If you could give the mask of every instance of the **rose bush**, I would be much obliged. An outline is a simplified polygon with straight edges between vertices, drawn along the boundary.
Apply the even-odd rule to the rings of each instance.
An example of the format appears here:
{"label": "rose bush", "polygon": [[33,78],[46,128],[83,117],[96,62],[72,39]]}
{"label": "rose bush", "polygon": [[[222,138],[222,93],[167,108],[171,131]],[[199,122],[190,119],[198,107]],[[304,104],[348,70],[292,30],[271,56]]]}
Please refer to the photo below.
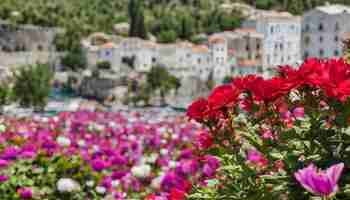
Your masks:
{"label": "rose bush", "polygon": [[197,137],[202,136],[207,133],[198,124],[190,123],[184,117],[151,111],[141,113],[137,112],[93,112],[81,111],[70,113],[61,113],[53,117],[40,117],[36,116],[22,119],[0,116],[0,200],[30,199],[37,200],[50,199],[55,200],[59,199],[82,200],[115,199],[181,200],[186,198],[187,193],[191,190],[193,183],[204,182],[214,176],[219,164],[216,157],[203,154],[197,150],[201,147],[206,147],[210,143],[195,143]]}
{"label": "rose bush", "polygon": [[308,59],[298,68],[289,66],[279,67],[277,76],[267,79],[254,75],[236,78],[231,83],[218,87],[209,95],[208,99],[201,98],[188,107],[187,116],[206,126],[210,130],[210,134],[200,137],[203,150],[220,158],[222,164],[218,176],[206,182],[207,188],[194,188],[194,194],[190,195],[192,199],[204,198],[211,199],[280,199],[297,200],[320,199],[350,199],[350,174],[348,170],[350,163],[350,66],[342,59],[321,60],[317,59]]}

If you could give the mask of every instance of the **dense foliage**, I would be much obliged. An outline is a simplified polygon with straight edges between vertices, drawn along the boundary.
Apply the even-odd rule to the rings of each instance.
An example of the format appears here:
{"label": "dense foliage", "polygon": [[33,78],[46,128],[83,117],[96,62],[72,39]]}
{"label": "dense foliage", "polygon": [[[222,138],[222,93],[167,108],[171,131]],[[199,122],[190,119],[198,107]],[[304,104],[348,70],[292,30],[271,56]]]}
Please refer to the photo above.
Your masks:
{"label": "dense foliage", "polygon": [[150,91],[154,91],[159,90],[162,98],[163,103],[164,101],[165,95],[167,94],[173,89],[177,90],[181,85],[180,80],[174,76],[169,73],[166,68],[159,66],[154,66],[147,74],[147,85],[150,89]]}
{"label": "dense foliage", "polygon": [[156,36],[163,42],[169,42],[172,37],[178,38],[179,37],[189,39],[196,33],[219,31],[225,29],[231,29],[239,25],[240,17],[238,13],[225,13],[218,10],[218,6],[221,1],[201,0],[201,1],[153,0],[112,0],[108,1],[102,0],[89,0],[79,1],[63,0],[59,1],[45,0],[28,1],[26,0],[2,0],[0,3],[0,18],[10,20],[14,23],[21,24],[33,24],[43,26],[57,26],[66,29],[66,34],[58,36],[56,42],[59,50],[70,49],[74,49],[79,44],[80,38],[94,32],[104,32],[111,33],[113,30],[113,25],[122,22],[130,22],[132,29],[130,34],[145,38],[149,32]]}
{"label": "dense foliage", "polygon": [[350,164],[349,154],[350,148],[350,65],[342,59],[336,60],[323,60],[312,59],[305,61],[298,69],[288,66],[279,68],[279,74],[274,77],[267,79],[254,75],[237,78],[227,84],[215,88],[207,99],[201,98],[194,102],[188,109],[188,116],[193,119],[205,125],[211,130],[210,134],[204,135],[201,140],[208,152],[220,157],[222,165],[217,181],[209,187],[197,191],[192,198],[205,197],[212,199],[258,199],[262,200],[279,199],[298,200],[321,199],[333,199],[344,200],[350,198],[350,175],[348,171]]}
{"label": "dense foliage", "polygon": [[50,65],[45,64],[41,64],[37,63],[39,64],[33,65],[23,66],[13,73],[14,75],[14,80],[13,93],[15,98],[22,106],[27,107],[33,107],[40,110],[46,106],[47,100],[51,90],[51,82],[53,75],[52,71],[49,66]]}
{"label": "dense foliage", "polygon": [[193,183],[211,179],[219,165],[218,161],[215,157],[206,155],[196,151],[196,138],[203,130],[198,124],[190,123],[182,116],[157,111],[133,112],[95,112],[80,111],[72,113],[64,112],[49,118],[37,116],[22,119],[0,116],[0,194],[1,200],[18,200],[22,199],[39,200],[88,200],[126,200],[130,199],[163,200],[184,200],[186,192],[190,190]]}

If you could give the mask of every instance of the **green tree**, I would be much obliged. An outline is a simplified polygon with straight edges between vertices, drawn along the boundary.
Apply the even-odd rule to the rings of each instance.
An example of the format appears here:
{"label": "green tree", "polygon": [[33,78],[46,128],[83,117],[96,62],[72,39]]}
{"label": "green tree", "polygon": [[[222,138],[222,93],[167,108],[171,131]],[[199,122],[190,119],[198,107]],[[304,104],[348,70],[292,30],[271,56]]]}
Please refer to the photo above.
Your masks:
{"label": "green tree", "polygon": [[47,102],[48,97],[51,89],[51,82],[53,75],[52,71],[47,64],[39,64],[34,65],[30,65],[21,67],[21,68],[14,72],[14,77],[15,81],[13,91],[15,99],[19,101],[20,105],[27,107],[33,107],[37,110],[43,110]]}
{"label": "green tree", "polygon": [[177,37],[177,33],[173,30],[170,30],[166,31],[161,31],[158,37],[158,41],[162,43],[172,43],[176,41]]}
{"label": "green tree", "polygon": [[66,54],[62,59],[62,61],[61,61],[63,66],[74,71],[76,71],[79,69],[85,69],[87,65],[87,59],[85,54],[81,47],[78,47],[78,48],[71,51]]}
{"label": "green tree", "polygon": [[130,25],[129,36],[132,37],[139,37],[145,39],[147,38],[147,33],[145,25],[145,19],[144,14],[143,1],[141,0],[130,0],[129,2],[128,9],[128,13],[130,21]]}
{"label": "green tree", "polygon": [[181,85],[179,80],[174,76],[169,73],[164,67],[158,66],[154,66],[147,74],[147,79],[148,87],[153,91],[159,90],[161,97],[163,106],[165,103],[165,97],[171,89],[178,89]]}

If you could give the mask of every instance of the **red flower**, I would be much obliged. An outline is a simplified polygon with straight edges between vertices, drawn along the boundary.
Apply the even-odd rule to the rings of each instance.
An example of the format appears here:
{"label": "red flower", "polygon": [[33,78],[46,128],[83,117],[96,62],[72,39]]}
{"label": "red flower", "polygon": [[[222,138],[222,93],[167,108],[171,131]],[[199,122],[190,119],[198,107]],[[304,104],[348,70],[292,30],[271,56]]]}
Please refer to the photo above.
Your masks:
{"label": "red flower", "polygon": [[145,199],[146,200],[156,200],[157,198],[158,197],[154,194],[150,194],[146,196]]}
{"label": "red flower", "polygon": [[329,97],[333,97],[336,98],[341,101],[346,101],[350,94],[350,65],[346,63],[343,59],[335,60],[334,59],[328,61],[324,63],[324,68],[323,70],[325,75],[322,78],[323,81],[321,87]]}
{"label": "red flower", "polygon": [[201,121],[202,120],[206,117],[208,110],[208,102],[207,100],[203,98],[199,98],[190,105],[187,110],[187,115],[188,117],[197,121]]}
{"label": "red flower", "polygon": [[198,140],[199,146],[201,149],[206,149],[210,148],[213,144],[213,138],[208,134],[210,133],[204,132],[202,133],[198,136]]}
{"label": "red flower", "polygon": [[186,198],[186,193],[184,191],[174,188],[172,188],[170,193],[169,200],[185,200]]}
{"label": "red flower", "polygon": [[273,101],[277,99],[290,91],[290,89],[283,78],[279,77],[274,77],[274,78],[267,80],[262,79],[264,78],[260,78],[256,79],[250,87],[250,91],[251,91],[255,99],[255,100],[269,102],[269,101]]}
{"label": "red flower", "polygon": [[241,90],[249,90],[251,86],[251,84],[253,84],[256,79],[261,78],[255,75],[246,75],[248,76],[241,77],[234,79],[232,83],[233,83],[234,86]]}
{"label": "red flower", "polygon": [[216,88],[214,90],[208,98],[208,101],[210,109],[215,110],[219,110],[226,107],[230,107],[234,105],[237,101],[239,94],[240,96],[240,91],[236,86],[232,85],[221,85],[223,86],[219,86]]}

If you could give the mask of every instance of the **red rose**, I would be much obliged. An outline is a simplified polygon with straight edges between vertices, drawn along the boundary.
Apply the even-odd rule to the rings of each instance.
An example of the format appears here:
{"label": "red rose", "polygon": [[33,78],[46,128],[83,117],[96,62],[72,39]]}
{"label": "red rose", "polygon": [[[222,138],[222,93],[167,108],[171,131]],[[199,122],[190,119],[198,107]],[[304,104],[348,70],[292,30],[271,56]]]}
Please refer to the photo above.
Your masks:
{"label": "red rose", "polygon": [[238,97],[240,94],[240,90],[236,87],[233,85],[223,85],[216,88],[215,88],[208,98],[208,101],[210,109],[215,110],[219,110],[225,107],[230,107],[234,105],[237,101]]}
{"label": "red rose", "polygon": [[186,193],[184,191],[174,188],[172,188],[170,193],[169,200],[185,200],[186,198]]}
{"label": "red rose", "polygon": [[207,100],[203,98],[199,98],[190,105],[187,110],[187,115],[188,117],[197,121],[200,121],[204,119],[208,111],[208,102]]}

